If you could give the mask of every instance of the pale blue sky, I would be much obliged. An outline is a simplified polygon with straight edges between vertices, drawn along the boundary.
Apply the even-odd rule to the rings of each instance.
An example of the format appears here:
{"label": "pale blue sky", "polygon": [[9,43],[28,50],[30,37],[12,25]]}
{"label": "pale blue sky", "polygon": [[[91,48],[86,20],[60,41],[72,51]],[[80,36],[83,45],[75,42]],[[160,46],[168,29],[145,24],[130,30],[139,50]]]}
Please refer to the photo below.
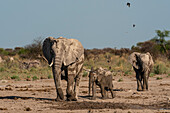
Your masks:
{"label": "pale blue sky", "polygon": [[[32,43],[33,39],[40,37],[45,38],[49,36],[57,37],[62,36],[68,38],[76,38],[82,43],[84,47],[89,49],[94,48],[104,48],[108,47],[115,48],[129,48],[139,42],[148,40],[152,38],[156,35],[155,30],[170,30],[170,0],[0,0],[0,48],[5,48],[24,47],[24,46]],[[126,6],[127,2],[132,3],[130,8]],[[134,23],[137,27],[132,27]]]}

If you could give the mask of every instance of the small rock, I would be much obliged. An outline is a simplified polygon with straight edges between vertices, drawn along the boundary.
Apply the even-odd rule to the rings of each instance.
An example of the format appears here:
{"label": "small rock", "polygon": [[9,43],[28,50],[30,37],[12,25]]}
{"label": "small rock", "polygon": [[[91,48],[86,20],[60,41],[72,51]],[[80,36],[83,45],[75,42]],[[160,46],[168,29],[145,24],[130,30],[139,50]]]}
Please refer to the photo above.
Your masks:
{"label": "small rock", "polygon": [[3,83],[7,83],[9,81],[5,80],[1,80],[0,82]]}
{"label": "small rock", "polygon": [[26,111],[31,111],[31,108],[30,107],[26,107],[25,110]]}
{"label": "small rock", "polygon": [[0,108],[0,110],[7,110],[7,108]]}
{"label": "small rock", "polygon": [[5,87],[5,90],[12,90],[12,88],[10,87]]}
{"label": "small rock", "polygon": [[31,81],[31,78],[26,78],[26,81]]}

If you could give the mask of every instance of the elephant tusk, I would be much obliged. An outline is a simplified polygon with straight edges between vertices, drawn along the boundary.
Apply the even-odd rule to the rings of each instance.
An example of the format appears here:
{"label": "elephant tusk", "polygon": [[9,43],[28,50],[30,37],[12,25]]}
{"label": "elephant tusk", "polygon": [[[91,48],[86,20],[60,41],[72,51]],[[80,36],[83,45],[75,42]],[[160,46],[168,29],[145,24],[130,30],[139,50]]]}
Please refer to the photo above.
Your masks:
{"label": "elephant tusk", "polygon": [[50,65],[49,63],[49,65],[51,68],[53,64],[53,60]]}
{"label": "elephant tusk", "polygon": [[47,62],[49,61],[42,55],[42,58]]}

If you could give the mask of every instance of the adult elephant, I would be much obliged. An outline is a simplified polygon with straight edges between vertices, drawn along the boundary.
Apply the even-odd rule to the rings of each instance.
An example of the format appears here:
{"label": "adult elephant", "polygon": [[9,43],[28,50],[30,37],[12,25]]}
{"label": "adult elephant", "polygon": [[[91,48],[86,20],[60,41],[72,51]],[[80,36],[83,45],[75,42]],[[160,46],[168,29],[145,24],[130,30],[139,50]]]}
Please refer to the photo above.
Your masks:
{"label": "adult elephant", "polygon": [[[133,67],[135,72],[136,72],[137,85],[137,89],[138,91],[142,91],[143,89],[143,91],[148,90],[148,83],[149,75],[154,64],[152,57],[149,52],[145,53],[132,52],[134,53],[130,54],[129,58],[129,62],[131,63]],[[143,80],[143,84],[142,82]]]}
{"label": "adult elephant", "polygon": [[82,74],[82,70],[84,61],[84,49],[82,45],[78,40],[74,39],[68,39],[61,37],[60,37],[56,39],[52,37],[49,37],[44,40],[42,49],[43,51],[43,53],[48,62],[48,63],[52,68],[53,76],[56,88],[57,96],[56,101],[64,100],[64,97],[61,85],[61,72],[63,72],[64,70],[65,76],[66,77],[64,77],[67,82],[67,87],[66,91],[67,95],[67,100],[70,101],[76,101],[78,98],[79,89],[79,85],[81,78]]}

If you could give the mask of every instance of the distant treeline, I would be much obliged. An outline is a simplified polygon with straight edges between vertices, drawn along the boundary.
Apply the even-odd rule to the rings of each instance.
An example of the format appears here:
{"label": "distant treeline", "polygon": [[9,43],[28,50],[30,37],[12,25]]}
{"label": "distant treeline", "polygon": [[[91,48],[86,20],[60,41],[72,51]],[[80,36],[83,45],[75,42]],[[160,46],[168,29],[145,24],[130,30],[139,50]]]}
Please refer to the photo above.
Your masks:
{"label": "distant treeline", "polygon": [[[156,59],[159,57],[168,57],[166,58],[170,59],[170,40],[165,40],[164,37],[169,37],[169,33],[170,31],[166,31],[160,32],[162,31],[158,30],[156,31],[157,35],[156,37],[150,40],[143,42],[138,42],[135,47],[134,44],[130,49],[128,48],[124,48],[118,49],[112,48],[96,49],[98,48],[90,49],[85,49],[85,58],[88,59],[90,55],[92,55],[96,56],[96,55],[108,53],[120,56],[121,58],[121,56],[129,54],[135,51],[136,52],[142,52],[140,53],[150,52],[154,59]],[[14,56],[17,54],[18,55],[22,58],[26,58],[33,59],[42,58],[39,56],[42,56],[42,46],[43,40],[40,38],[38,38],[34,40],[33,43],[28,45],[24,47],[16,47],[13,49],[6,49],[0,48],[0,55],[3,56],[5,55]]]}
{"label": "distant treeline", "polygon": [[[144,53],[145,52],[150,52],[156,60],[157,57],[168,57],[166,58],[170,59],[170,40],[166,41],[165,48],[166,49],[165,51],[162,47],[156,40],[153,39],[145,42],[138,42],[136,46],[132,46],[131,49],[127,48],[123,48],[119,49],[112,48],[96,49],[98,48],[90,49],[85,49],[85,58],[88,58],[89,55],[96,55],[109,53],[120,56],[120,57],[124,55],[129,54],[135,51],[138,52]],[[32,44],[28,45],[24,47],[17,47],[13,49],[6,49],[0,48],[0,53],[1,57],[3,55],[15,56],[17,53],[20,57],[25,58],[31,58],[36,59],[40,57],[37,57],[42,55],[41,45],[42,46],[39,42],[38,44],[34,43]]]}
{"label": "distant treeline", "polygon": [[103,54],[107,53],[107,52],[115,55],[119,55],[121,57],[122,55],[129,54],[133,52],[139,52],[143,53],[150,52],[154,58],[155,59],[157,59],[159,57],[168,57],[166,58],[170,59],[170,40],[166,41],[165,42],[164,47],[166,48],[163,48],[159,41],[156,39],[151,39],[151,40],[143,42],[138,42],[136,46],[132,46],[131,49],[127,48],[116,49],[112,48],[96,49],[98,48],[92,49],[85,49],[85,57],[86,55],[87,59],[90,54],[95,55]]}

